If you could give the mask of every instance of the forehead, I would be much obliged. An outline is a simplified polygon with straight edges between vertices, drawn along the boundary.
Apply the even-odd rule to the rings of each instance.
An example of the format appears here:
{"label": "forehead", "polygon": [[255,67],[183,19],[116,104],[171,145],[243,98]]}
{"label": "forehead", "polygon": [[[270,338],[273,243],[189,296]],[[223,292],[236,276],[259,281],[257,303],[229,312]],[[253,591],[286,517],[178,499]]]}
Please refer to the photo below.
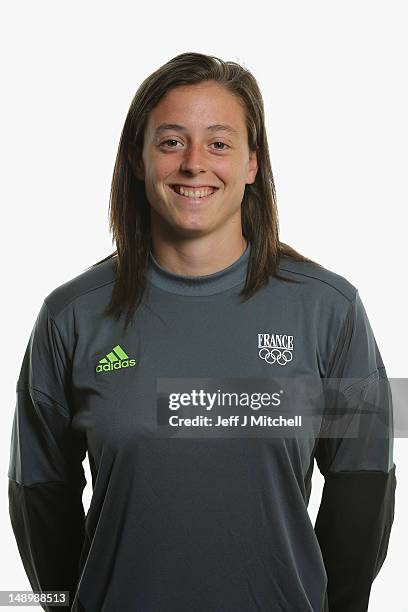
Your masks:
{"label": "forehead", "polygon": [[146,129],[154,136],[158,131],[163,133],[168,125],[168,129],[177,129],[183,131],[191,131],[195,129],[217,131],[223,131],[232,137],[237,137],[246,131],[245,114],[238,98],[221,86],[211,81],[192,85],[179,86],[169,91],[150,113]]}

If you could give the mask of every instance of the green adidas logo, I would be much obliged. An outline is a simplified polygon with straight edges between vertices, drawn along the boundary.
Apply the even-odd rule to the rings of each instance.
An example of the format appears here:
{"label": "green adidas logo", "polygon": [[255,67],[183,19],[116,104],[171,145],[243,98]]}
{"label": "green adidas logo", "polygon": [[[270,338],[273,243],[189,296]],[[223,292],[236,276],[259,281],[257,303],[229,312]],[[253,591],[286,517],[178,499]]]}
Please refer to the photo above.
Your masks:
{"label": "green adidas logo", "polygon": [[126,353],[121,347],[120,345],[116,345],[111,352],[101,359],[96,367],[96,372],[111,371],[123,368],[131,367],[136,365],[136,359],[130,359]]}

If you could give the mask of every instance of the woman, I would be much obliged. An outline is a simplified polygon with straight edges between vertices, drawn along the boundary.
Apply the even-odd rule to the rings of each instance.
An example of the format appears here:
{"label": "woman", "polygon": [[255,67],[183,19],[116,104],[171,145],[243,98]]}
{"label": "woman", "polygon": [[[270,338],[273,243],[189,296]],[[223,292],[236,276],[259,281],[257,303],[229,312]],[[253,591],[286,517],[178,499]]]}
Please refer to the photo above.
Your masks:
{"label": "woman", "polygon": [[[367,611],[371,585],[385,558],[394,514],[395,470],[392,454],[392,407],[385,369],[358,290],[347,280],[303,256],[279,240],[275,190],[269,158],[262,98],[254,76],[240,65],[197,53],[182,53],[145,79],[134,97],[122,133],[113,176],[110,207],[110,224],[117,251],[46,296],[29,340],[18,381],[9,475],[10,517],[23,562],[33,590],[69,591],[71,610],[91,612],[256,611],[309,612]],[[309,386],[300,395],[303,424],[297,431],[288,421],[281,427],[243,426],[258,407],[227,407],[219,400],[223,391],[265,391],[282,375],[273,397],[279,407],[267,407],[263,416],[279,415],[279,424],[300,403],[284,401],[294,392],[290,383],[308,376],[321,385],[317,400]],[[326,480],[315,528],[307,513],[314,459]],[[82,463],[88,451],[94,491],[89,510],[85,518],[81,494],[86,483]],[[365,415],[364,435],[350,436],[356,418]]]}

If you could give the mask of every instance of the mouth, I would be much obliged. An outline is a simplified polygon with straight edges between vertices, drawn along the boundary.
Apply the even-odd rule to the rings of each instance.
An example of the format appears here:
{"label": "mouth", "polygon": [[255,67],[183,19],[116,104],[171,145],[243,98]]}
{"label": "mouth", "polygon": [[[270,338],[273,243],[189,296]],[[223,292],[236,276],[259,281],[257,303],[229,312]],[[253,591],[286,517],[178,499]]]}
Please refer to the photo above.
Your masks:
{"label": "mouth", "polygon": [[215,194],[219,188],[217,187],[211,186],[196,188],[191,188],[187,186],[173,184],[171,185],[167,185],[168,188],[181,199],[188,203],[199,204],[203,204],[209,201]]}

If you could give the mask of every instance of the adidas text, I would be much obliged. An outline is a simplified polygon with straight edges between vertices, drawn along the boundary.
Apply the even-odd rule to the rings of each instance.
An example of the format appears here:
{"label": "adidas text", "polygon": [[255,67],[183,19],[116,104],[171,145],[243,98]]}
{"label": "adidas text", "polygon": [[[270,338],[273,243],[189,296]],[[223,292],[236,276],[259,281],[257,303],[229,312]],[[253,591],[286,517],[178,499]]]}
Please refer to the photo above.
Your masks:
{"label": "adidas text", "polygon": [[127,359],[123,360],[111,363],[103,364],[98,364],[96,367],[96,372],[108,371],[135,366],[136,364],[136,360],[134,359]]}

